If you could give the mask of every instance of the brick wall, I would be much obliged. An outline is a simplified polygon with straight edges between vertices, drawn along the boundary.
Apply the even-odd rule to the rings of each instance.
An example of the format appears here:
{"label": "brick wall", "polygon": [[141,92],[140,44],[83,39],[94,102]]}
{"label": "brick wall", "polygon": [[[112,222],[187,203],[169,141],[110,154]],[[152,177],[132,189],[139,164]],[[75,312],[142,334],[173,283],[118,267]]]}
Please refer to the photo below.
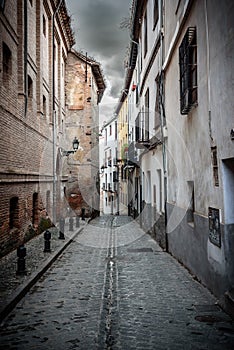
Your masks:
{"label": "brick wall", "polygon": [[[27,59],[25,63],[25,48],[24,34],[25,28],[24,7],[24,1],[19,0],[15,9],[15,1],[11,0],[5,2],[4,13],[0,12],[0,31],[1,35],[0,48],[0,186],[0,257],[15,248],[22,242],[41,232],[52,216],[53,182],[53,148],[52,117],[53,111],[52,100],[52,23],[51,18],[54,0],[40,1],[27,2],[28,23],[27,38]],[[60,67],[66,57],[69,45],[65,28],[59,17],[55,20],[56,41],[59,47],[55,69],[57,75],[56,84],[56,107],[58,125],[64,117],[64,88],[62,83],[64,68]],[[10,54],[9,76],[4,75],[3,43],[7,44]],[[55,141],[58,149],[61,135],[60,124],[56,128],[57,133]],[[25,91],[26,78],[28,83],[28,74],[32,80],[31,90]],[[43,32],[43,14],[45,20],[46,36]],[[12,210],[14,201],[18,204],[13,215]],[[57,198],[61,197],[59,192]],[[55,203],[58,208],[59,203]]]}
{"label": "brick wall", "polygon": [[[90,216],[95,209],[99,210],[99,200],[94,204],[94,200],[98,195],[96,187],[96,178],[98,175],[99,164],[98,147],[98,131],[99,127],[98,120],[98,115],[96,115],[97,103],[97,87],[94,88],[95,80],[92,73],[91,66],[81,59],[75,53],[69,53],[66,68],[66,76],[65,83],[67,111],[66,126],[66,144],[68,148],[75,136],[80,140],[80,148],[76,154],[70,157],[73,161],[73,165],[67,168],[68,174],[70,171],[77,180],[74,184],[67,183],[68,202],[79,216],[82,208],[85,208],[87,216]],[[96,90],[94,95],[92,89]],[[86,68],[87,70],[87,80],[86,77]],[[74,197],[71,197],[72,192]]]}

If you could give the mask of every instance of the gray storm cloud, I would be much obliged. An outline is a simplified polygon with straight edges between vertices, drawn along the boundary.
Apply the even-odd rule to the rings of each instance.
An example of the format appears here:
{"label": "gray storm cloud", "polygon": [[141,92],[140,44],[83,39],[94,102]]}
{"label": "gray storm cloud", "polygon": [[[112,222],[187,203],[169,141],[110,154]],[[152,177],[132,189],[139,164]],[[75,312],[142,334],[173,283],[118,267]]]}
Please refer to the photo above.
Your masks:
{"label": "gray storm cloud", "polygon": [[71,16],[71,21],[72,27],[75,33],[76,43],[76,48],[88,53],[88,55],[93,57],[100,62],[104,70],[105,77],[110,81],[111,86],[110,93],[113,98],[118,98],[123,84],[124,72],[124,61],[129,41],[129,33],[127,29],[120,29],[120,24],[123,18],[129,16],[129,9],[131,4],[131,0],[86,0],[82,1],[72,0],[66,0],[68,11]]}

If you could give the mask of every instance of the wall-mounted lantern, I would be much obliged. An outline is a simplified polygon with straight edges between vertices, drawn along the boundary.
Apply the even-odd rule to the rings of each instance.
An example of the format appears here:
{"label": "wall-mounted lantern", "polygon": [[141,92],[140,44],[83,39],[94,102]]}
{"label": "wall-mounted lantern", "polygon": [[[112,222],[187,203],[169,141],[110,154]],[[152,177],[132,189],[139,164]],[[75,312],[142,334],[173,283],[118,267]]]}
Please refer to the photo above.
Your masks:
{"label": "wall-mounted lantern", "polygon": [[68,155],[73,154],[78,150],[79,146],[79,140],[75,137],[72,143],[73,149],[74,150],[68,150],[70,151],[62,150],[64,149],[60,148],[61,155],[64,156],[70,156]]}

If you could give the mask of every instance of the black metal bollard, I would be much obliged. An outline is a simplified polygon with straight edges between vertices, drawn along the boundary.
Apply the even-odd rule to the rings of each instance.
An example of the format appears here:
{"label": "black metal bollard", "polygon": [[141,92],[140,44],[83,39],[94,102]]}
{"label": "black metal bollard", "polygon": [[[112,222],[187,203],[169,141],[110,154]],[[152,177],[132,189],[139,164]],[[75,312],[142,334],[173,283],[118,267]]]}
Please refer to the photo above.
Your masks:
{"label": "black metal bollard", "polygon": [[69,231],[73,231],[73,217],[70,217],[69,220]]}
{"label": "black metal bollard", "polygon": [[82,220],[85,220],[85,208],[82,208],[81,211]]}
{"label": "black metal bollard", "polygon": [[20,275],[21,274],[26,274],[25,263],[26,249],[23,244],[21,245],[17,248],[17,254],[18,258],[17,265],[17,271],[16,273]]}
{"label": "black metal bollard", "polygon": [[65,224],[65,220],[64,218],[60,218],[60,222],[59,224],[60,228],[59,233],[59,239],[65,239],[64,232]]}
{"label": "black metal bollard", "polygon": [[79,228],[80,226],[80,217],[78,216],[76,216],[76,228]]}
{"label": "black metal bollard", "polygon": [[47,230],[44,233],[44,252],[51,252],[50,242],[51,238],[51,232]]}

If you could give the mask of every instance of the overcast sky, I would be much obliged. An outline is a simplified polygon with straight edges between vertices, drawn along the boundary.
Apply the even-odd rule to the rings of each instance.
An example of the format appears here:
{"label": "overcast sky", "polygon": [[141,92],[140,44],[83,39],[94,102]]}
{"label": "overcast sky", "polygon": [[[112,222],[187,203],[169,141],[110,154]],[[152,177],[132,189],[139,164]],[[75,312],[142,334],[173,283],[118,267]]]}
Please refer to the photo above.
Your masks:
{"label": "overcast sky", "polygon": [[113,115],[114,109],[118,101],[123,85],[125,71],[124,68],[124,60],[126,56],[127,48],[129,41],[129,33],[128,29],[120,29],[120,24],[124,18],[129,17],[130,8],[132,0],[66,0],[68,11],[71,18],[71,24],[75,34],[76,42],[75,49],[80,50],[85,54],[86,53],[97,61],[101,63],[108,86],[105,92],[100,108],[100,119],[101,121],[110,119]]}

